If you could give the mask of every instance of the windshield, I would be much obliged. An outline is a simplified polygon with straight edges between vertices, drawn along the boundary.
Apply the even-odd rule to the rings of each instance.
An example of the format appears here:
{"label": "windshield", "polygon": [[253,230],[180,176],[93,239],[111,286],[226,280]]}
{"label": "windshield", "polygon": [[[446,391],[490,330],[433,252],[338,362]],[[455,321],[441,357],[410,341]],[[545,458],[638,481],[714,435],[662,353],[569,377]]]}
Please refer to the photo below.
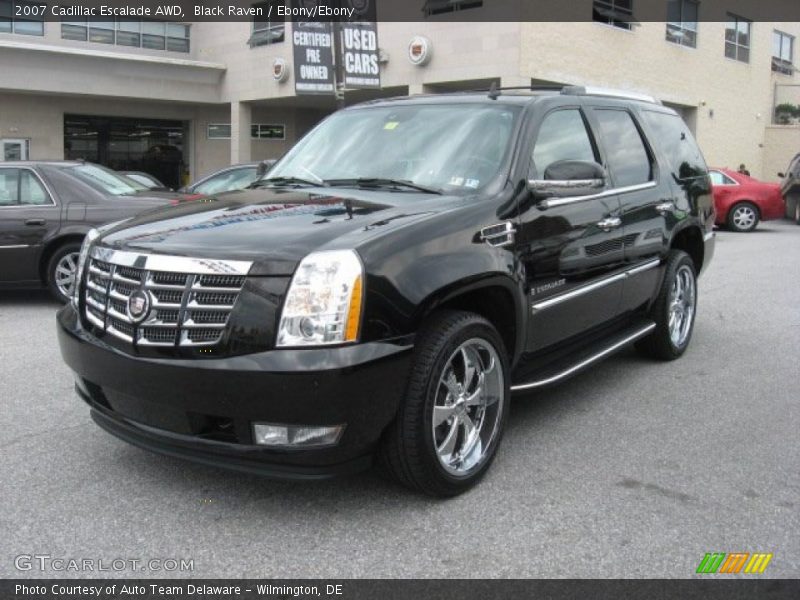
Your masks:
{"label": "windshield", "polygon": [[257,175],[257,166],[243,168],[233,169],[210,177],[204,181],[194,186],[192,192],[209,195],[219,193],[241,189],[245,188],[255,180]]}
{"label": "windshield", "polygon": [[116,196],[133,195],[149,188],[128,177],[122,175],[104,167],[92,164],[83,165],[67,168],[66,171],[74,175],[79,179],[99,190],[110,195]]}
{"label": "windshield", "polygon": [[416,105],[376,107],[339,112],[327,119],[302,140],[266,175],[265,179],[293,178],[334,185],[360,179],[401,180],[447,192],[472,191],[483,187],[498,175],[509,151],[513,128],[520,107],[479,104]]}

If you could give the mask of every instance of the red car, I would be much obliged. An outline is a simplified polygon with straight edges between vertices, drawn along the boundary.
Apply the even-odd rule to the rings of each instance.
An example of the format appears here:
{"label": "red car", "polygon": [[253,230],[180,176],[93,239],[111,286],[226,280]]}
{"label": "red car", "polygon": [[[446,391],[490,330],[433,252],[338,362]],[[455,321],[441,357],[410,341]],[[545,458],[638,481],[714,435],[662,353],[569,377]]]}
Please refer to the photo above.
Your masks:
{"label": "red car", "polygon": [[740,232],[748,232],[755,229],[759,221],[783,218],[785,211],[785,201],[781,193],[780,185],[763,182],[729,169],[719,168],[710,168],[710,174],[713,186],[713,194],[716,213],[716,224]]}

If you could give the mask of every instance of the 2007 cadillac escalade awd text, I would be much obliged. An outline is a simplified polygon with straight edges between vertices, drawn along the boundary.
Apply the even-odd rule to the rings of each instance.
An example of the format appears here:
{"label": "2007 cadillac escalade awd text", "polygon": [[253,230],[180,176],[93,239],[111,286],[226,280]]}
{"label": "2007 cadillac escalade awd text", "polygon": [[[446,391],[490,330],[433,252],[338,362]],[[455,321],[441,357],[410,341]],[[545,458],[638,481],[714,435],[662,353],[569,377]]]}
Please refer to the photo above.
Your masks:
{"label": "2007 cadillac escalade awd text", "polygon": [[644,96],[572,87],[557,92],[504,90],[381,100],[341,110],[320,123],[263,178],[247,189],[141,216],[93,231],[82,248],[75,296],[58,315],[60,349],[97,424],[122,439],[147,449],[208,464],[277,476],[319,478],[366,468],[376,457],[397,480],[425,493],[443,496],[458,494],[480,480],[497,452],[513,392],[536,389],[557,382],[631,343],[647,356],[669,360],[682,356],[690,341],[697,307],[697,276],[712,258],[714,214],[706,165],[690,131],[675,112]]}

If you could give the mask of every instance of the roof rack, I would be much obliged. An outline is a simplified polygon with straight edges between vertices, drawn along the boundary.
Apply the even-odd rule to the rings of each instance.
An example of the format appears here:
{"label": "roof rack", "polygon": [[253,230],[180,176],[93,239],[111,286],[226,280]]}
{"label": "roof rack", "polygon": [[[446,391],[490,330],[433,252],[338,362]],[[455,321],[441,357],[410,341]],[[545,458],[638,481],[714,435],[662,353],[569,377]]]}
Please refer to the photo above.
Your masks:
{"label": "roof rack", "polygon": [[[640,93],[601,87],[583,86],[541,85],[519,86],[514,86],[500,87],[494,81],[487,92],[490,99],[497,99],[503,91],[515,90],[534,91],[542,91],[559,92],[563,95],[578,95],[599,96],[635,100],[661,105],[661,101],[652,96]],[[488,90],[474,90],[484,92]]]}
{"label": "roof rack", "polygon": [[600,96],[636,100],[661,105],[661,101],[652,96],[644,94],[622,90],[598,87],[586,86],[566,86],[560,91],[564,95],[581,95]]}

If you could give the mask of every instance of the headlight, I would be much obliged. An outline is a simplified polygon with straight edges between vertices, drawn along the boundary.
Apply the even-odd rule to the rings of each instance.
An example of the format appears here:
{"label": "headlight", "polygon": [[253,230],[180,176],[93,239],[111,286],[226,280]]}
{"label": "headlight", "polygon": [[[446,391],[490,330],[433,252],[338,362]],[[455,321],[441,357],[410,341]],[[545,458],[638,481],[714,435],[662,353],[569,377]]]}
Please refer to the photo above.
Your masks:
{"label": "headlight", "polygon": [[89,230],[85,237],[79,254],[78,263],[76,269],[74,284],[73,289],[72,304],[77,308],[79,303],[80,285],[84,268],[88,255],[91,244],[101,233],[95,228]]}
{"label": "headlight", "polygon": [[308,346],[337,344],[357,341],[359,331],[363,298],[363,266],[357,254],[351,250],[317,252],[310,254],[302,260],[291,282],[282,312],[276,346]]}

